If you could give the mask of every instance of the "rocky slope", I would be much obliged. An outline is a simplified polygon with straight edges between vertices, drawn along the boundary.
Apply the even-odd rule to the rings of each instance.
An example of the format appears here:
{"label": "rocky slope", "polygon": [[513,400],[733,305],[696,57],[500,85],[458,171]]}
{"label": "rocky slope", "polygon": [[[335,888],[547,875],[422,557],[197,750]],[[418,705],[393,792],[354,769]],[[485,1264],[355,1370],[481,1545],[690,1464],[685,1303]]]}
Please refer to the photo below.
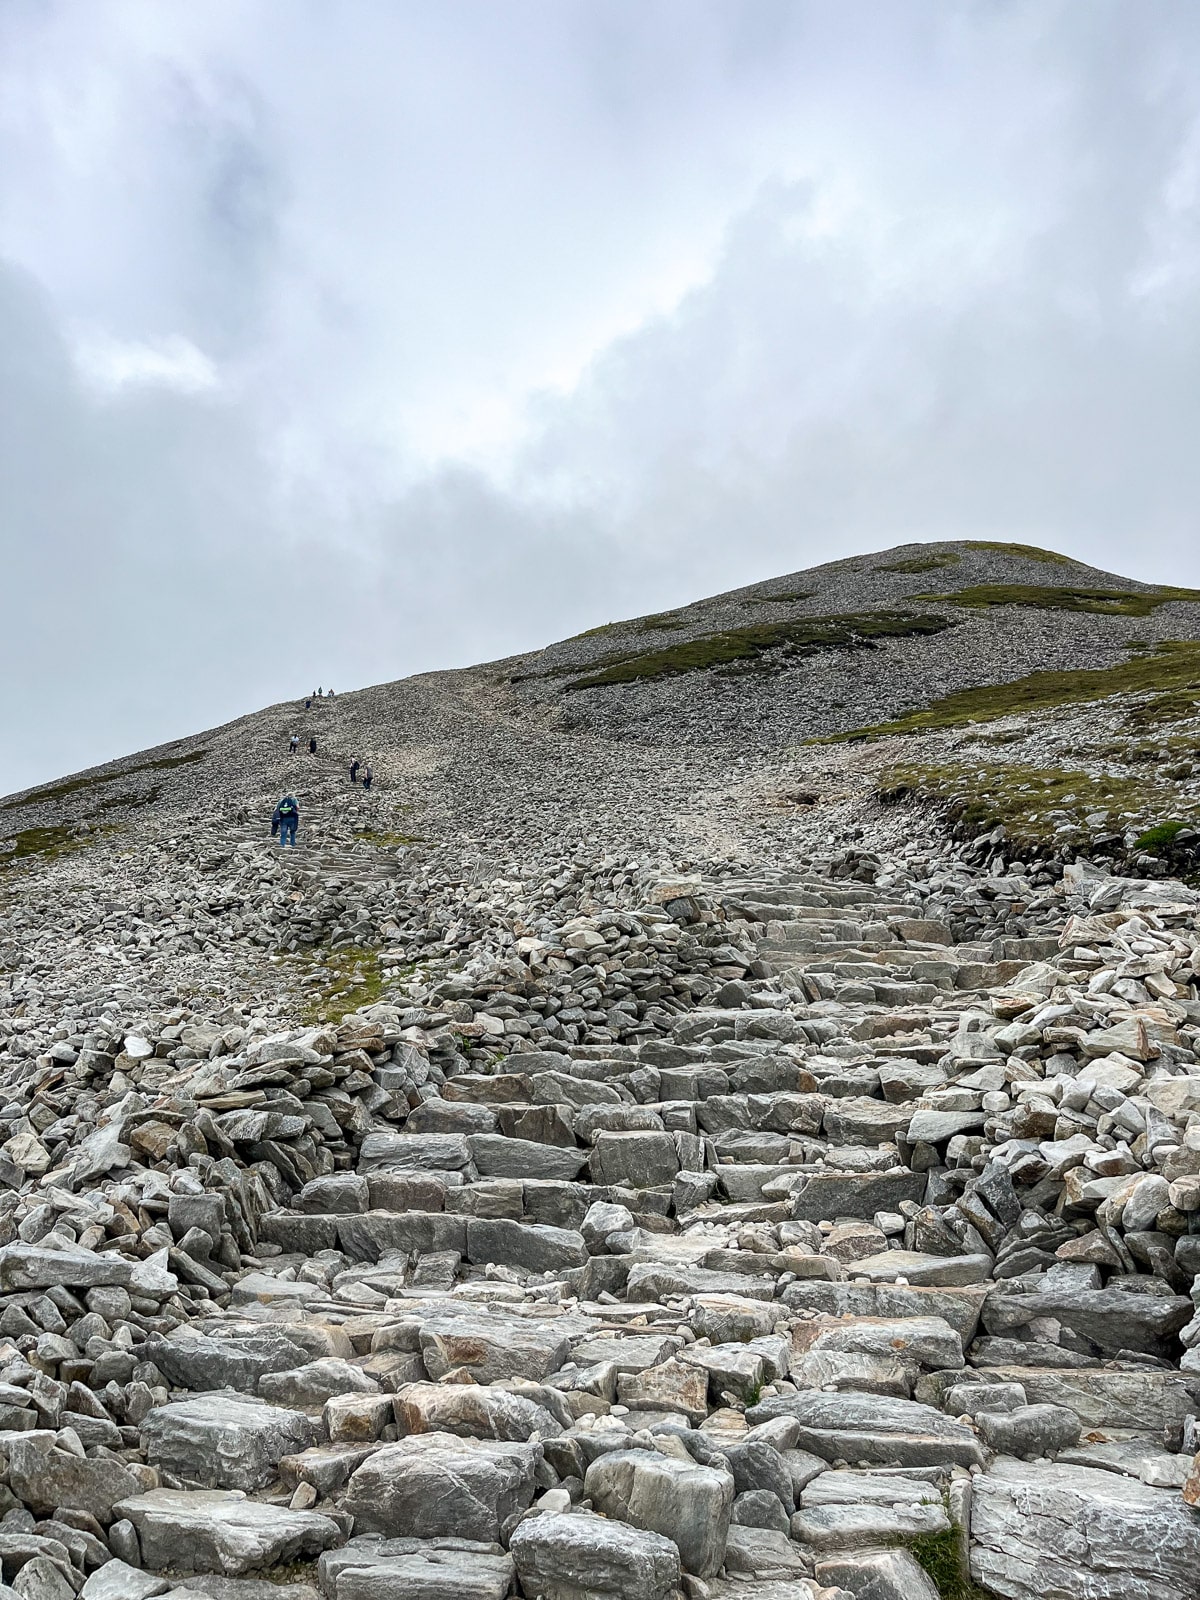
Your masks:
{"label": "rocky slope", "polygon": [[[1197,596],[1130,582],[1035,550],[960,544],[904,547],[608,628],[522,658],[272,710],[0,803],[9,848],[0,883],[0,1567],[24,1600],[134,1600],[187,1588],[224,1600],[485,1600],[596,1600],[1033,1597],[1192,1600],[1200,1559],[1200,900],[1191,879]],[[300,797],[300,848],[279,851],[265,825],[284,788]],[[374,765],[370,794],[347,782],[353,755]]]}

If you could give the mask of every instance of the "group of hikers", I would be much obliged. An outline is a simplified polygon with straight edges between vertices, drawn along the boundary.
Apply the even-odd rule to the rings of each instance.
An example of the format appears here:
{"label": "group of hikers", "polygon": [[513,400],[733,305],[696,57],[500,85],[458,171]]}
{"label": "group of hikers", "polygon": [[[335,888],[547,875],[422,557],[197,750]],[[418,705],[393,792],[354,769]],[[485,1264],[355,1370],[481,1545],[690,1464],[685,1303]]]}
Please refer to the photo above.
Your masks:
{"label": "group of hikers", "polygon": [[[286,794],[276,807],[272,816],[271,836],[278,835],[281,848],[290,845],[294,848],[299,820],[299,805],[294,795]],[[373,782],[373,770],[369,762],[364,763],[360,758],[356,757],[351,760],[349,767],[349,777],[351,785],[356,786],[361,782],[364,792],[371,790]],[[291,733],[288,745],[289,754],[296,755],[301,743],[301,734]],[[311,735],[307,742],[310,755],[317,755],[317,738]],[[325,692],[325,697],[332,698],[334,693],[330,690]],[[322,696],[322,691],[318,689],[314,698]]]}
{"label": "group of hikers", "polygon": [[305,699],[304,706],[305,710],[311,709],[312,704],[315,699],[325,698],[334,699],[335,695],[331,687],[327,692],[319,686],[310,696]]}

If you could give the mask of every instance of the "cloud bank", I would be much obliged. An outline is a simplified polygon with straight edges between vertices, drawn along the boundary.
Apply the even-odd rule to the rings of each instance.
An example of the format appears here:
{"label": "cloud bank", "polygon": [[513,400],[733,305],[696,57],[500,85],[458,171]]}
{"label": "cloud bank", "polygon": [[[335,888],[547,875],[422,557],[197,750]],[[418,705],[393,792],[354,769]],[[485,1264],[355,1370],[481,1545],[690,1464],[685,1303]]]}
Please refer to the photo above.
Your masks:
{"label": "cloud bank", "polygon": [[858,551],[917,538],[996,537],[1048,544],[1136,577],[1200,584],[1200,13],[1156,2],[807,5],[804,0],[510,0],[508,6],[313,0],[96,0],[91,6],[16,0],[0,13],[0,533],[6,596],[0,664],[11,692],[0,789],[31,783],[331,682],[338,688],[499,656],[604,621]]}

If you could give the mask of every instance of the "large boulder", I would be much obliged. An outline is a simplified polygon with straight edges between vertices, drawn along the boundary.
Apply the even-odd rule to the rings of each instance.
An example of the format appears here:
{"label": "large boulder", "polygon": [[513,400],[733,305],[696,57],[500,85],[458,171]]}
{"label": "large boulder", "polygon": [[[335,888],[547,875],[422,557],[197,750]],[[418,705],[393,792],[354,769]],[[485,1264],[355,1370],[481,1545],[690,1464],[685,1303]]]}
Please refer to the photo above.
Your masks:
{"label": "large boulder", "polygon": [[429,1538],[453,1536],[495,1542],[502,1524],[514,1513],[528,1507],[534,1495],[536,1466],[541,1454],[539,1446],[459,1437],[446,1433],[416,1434],[375,1451],[351,1476],[342,1504],[354,1516],[356,1531]]}
{"label": "large boulder", "polygon": [[288,1336],[284,1329],[258,1325],[234,1324],[220,1333],[185,1324],[164,1335],[151,1333],[142,1348],[146,1359],[153,1361],[171,1384],[194,1391],[233,1389],[249,1394],[256,1393],[259,1379],[267,1373],[294,1367],[305,1359],[306,1348]]}
{"label": "large boulder", "polygon": [[1084,1597],[1088,1600],[1195,1600],[1200,1570],[1200,1519],[1183,1503],[1178,1490],[1152,1488],[1124,1475],[1067,1464],[1024,1462],[1001,1456],[974,1483],[971,1519],[971,1573],[975,1581],[1006,1600],[1045,1600],[1049,1596]]}
{"label": "large boulder", "polygon": [[209,1488],[255,1490],[273,1481],[279,1460],[312,1444],[316,1430],[311,1419],[302,1413],[234,1394],[205,1393],[151,1410],[141,1426],[148,1460],[178,1478]]}
{"label": "large boulder", "polygon": [[722,1563],[734,1496],[734,1477],[727,1471],[682,1461],[642,1449],[602,1454],[587,1470],[584,1489],[596,1510],[606,1516],[671,1538],[678,1548],[684,1569],[702,1578],[716,1572]]}
{"label": "large boulder", "polygon": [[510,1548],[524,1592],[548,1600],[665,1600],[678,1589],[681,1574],[679,1552],[673,1540],[651,1531],[587,1514],[544,1514],[523,1520],[511,1537]]}
{"label": "large boulder", "polygon": [[395,1420],[400,1437],[439,1432],[478,1438],[514,1442],[556,1437],[564,1428],[543,1406],[517,1393],[477,1384],[416,1383],[403,1386],[392,1400]]}
{"label": "large boulder", "polygon": [[48,1429],[7,1434],[3,1450],[8,1458],[8,1484],[14,1494],[36,1515],[52,1516],[59,1510],[88,1513],[105,1525],[112,1520],[114,1503],[139,1492],[142,1486],[134,1474],[114,1459],[85,1459],[56,1445],[56,1434]]}
{"label": "large boulder", "polygon": [[481,1385],[507,1378],[526,1378],[538,1382],[559,1369],[569,1357],[570,1339],[551,1324],[464,1309],[430,1316],[422,1322],[419,1336],[421,1352],[429,1377],[435,1380],[458,1368],[467,1368]]}

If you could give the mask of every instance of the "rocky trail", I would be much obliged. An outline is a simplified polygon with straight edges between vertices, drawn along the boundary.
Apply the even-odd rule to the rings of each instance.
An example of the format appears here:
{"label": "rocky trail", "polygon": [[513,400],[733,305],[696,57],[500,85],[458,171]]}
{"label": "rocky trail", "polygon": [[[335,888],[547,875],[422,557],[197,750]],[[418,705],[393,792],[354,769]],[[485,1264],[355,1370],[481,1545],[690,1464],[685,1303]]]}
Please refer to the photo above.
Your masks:
{"label": "rocky trail", "polygon": [[[768,813],[761,799],[787,778],[777,752],[680,752],[501,717],[476,678],[434,718],[435,685],[389,686],[404,736],[375,762],[382,794],[348,788],[344,757],[380,749],[379,689],[320,707],[319,758],[285,754],[297,713],[288,707],[115,776],[173,762],[174,800],[4,869],[0,897],[0,1579],[25,1600],[146,1600],[169,1594],[238,1600],[1197,1600],[1200,1572],[1200,891],[1167,873],[1115,876],[1091,860],[1020,857],[1002,829],[952,841],[935,815],[869,809],[839,753],[807,769],[824,802]],[[272,847],[263,823],[283,786],[301,795],[300,847]],[[46,790],[19,817],[49,827],[62,800]],[[707,836],[731,840],[723,854],[680,845]]]}

